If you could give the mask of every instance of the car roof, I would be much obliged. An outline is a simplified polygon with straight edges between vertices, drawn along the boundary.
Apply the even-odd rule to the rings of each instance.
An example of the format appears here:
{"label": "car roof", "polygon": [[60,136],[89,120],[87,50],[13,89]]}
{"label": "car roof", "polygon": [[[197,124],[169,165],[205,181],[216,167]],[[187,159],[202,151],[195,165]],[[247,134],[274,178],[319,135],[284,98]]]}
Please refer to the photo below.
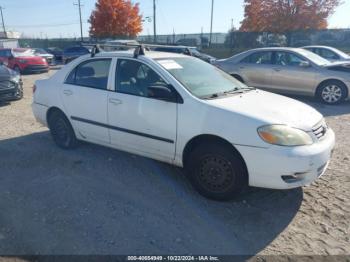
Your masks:
{"label": "car roof", "polygon": [[297,51],[301,49],[302,48],[286,47],[265,47],[263,48],[259,48],[248,50],[249,51],[277,51]]}
{"label": "car roof", "polygon": [[[152,59],[161,59],[172,58],[189,57],[186,55],[168,52],[149,51],[145,51],[145,56]],[[132,50],[122,51],[103,52],[96,54],[96,57],[121,57],[119,56],[133,57],[134,55],[134,49],[130,49]]]}
{"label": "car roof", "polygon": [[309,46],[305,46],[301,48],[321,48],[330,49],[334,49],[334,48],[329,46],[315,45],[311,45]]}

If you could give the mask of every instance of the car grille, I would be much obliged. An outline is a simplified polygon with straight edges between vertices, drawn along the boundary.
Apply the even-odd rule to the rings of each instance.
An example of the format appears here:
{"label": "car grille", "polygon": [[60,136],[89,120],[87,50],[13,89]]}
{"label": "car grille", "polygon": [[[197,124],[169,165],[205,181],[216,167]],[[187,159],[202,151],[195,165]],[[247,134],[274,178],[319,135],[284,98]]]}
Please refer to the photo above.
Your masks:
{"label": "car grille", "polygon": [[321,140],[326,135],[328,131],[328,127],[325,121],[323,119],[322,121],[318,123],[318,124],[313,127],[312,131],[318,140]]}
{"label": "car grille", "polygon": [[16,84],[15,83],[11,81],[6,80],[4,81],[0,81],[0,90],[3,90],[12,89],[16,87]]}

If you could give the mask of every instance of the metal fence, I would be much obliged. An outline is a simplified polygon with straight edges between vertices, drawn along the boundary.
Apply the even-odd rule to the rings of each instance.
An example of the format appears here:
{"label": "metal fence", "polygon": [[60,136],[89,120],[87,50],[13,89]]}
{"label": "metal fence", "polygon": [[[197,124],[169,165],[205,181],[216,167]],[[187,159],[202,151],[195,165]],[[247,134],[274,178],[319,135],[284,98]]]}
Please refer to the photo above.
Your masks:
{"label": "metal fence", "polygon": [[[211,48],[217,48],[247,49],[251,48],[271,46],[292,46],[296,47],[308,45],[327,45],[342,48],[350,51],[350,29],[332,29],[328,30],[315,30],[291,32],[287,34],[276,34],[265,32],[266,33],[243,32],[235,31],[228,33],[213,33],[212,37]],[[210,34],[206,33],[201,33],[197,34],[179,34],[157,35],[157,44],[174,44],[192,46],[196,46],[205,48],[209,47],[210,38]],[[79,45],[81,39],[19,39],[19,45],[22,47],[42,47],[40,48],[56,47],[65,48],[69,46]],[[154,43],[152,35],[136,37],[138,41],[146,43]],[[84,41],[90,41],[87,37]]]}

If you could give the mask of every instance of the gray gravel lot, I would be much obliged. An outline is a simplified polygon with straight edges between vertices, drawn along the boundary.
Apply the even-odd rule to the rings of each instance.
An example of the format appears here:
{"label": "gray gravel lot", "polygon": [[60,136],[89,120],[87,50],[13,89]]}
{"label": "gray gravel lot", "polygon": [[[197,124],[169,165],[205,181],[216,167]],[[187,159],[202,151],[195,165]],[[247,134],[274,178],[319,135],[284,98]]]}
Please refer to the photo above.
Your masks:
{"label": "gray gravel lot", "polygon": [[310,187],[288,191],[250,189],[234,202],[222,203],[204,199],[193,190],[180,169],[148,159],[94,145],[84,144],[74,151],[63,151],[55,146],[47,130],[36,123],[30,108],[33,82],[48,75],[23,76],[25,87],[25,98],[21,101],[0,105],[0,254],[16,255],[37,254],[177,254],[266,254],[323,254],[350,255],[350,103],[332,107],[320,105],[309,100],[302,99],[327,115],[327,121],[336,133],[338,141],[331,165],[325,176]]}

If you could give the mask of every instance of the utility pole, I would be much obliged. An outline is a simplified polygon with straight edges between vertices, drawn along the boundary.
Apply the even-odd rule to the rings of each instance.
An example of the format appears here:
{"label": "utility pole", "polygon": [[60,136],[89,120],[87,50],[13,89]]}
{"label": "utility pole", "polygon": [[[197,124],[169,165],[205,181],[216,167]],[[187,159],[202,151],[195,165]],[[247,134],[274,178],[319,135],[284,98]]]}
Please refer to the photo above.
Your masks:
{"label": "utility pole", "polygon": [[7,34],[4,21],[3,10],[4,8],[0,6],[0,10],[1,14],[2,24],[5,38],[7,38]]}
{"label": "utility pole", "polygon": [[210,47],[212,42],[212,38],[213,22],[213,18],[214,4],[214,0],[212,0],[211,13],[211,19],[210,34],[209,45]]}
{"label": "utility pole", "polygon": [[157,43],[157,38],[156,23],[156,0],[153,0],[153,15],[154,31],[154,43]]}
{"label": "utility pole", "polygon": [[83,41],[83,31],[82,18],[81,9],[82,5],[81,4],[81,0],[78,0],[78,3],[73,5],[79,6],[78,7],[79,9],[80,25],[81,41]]}

